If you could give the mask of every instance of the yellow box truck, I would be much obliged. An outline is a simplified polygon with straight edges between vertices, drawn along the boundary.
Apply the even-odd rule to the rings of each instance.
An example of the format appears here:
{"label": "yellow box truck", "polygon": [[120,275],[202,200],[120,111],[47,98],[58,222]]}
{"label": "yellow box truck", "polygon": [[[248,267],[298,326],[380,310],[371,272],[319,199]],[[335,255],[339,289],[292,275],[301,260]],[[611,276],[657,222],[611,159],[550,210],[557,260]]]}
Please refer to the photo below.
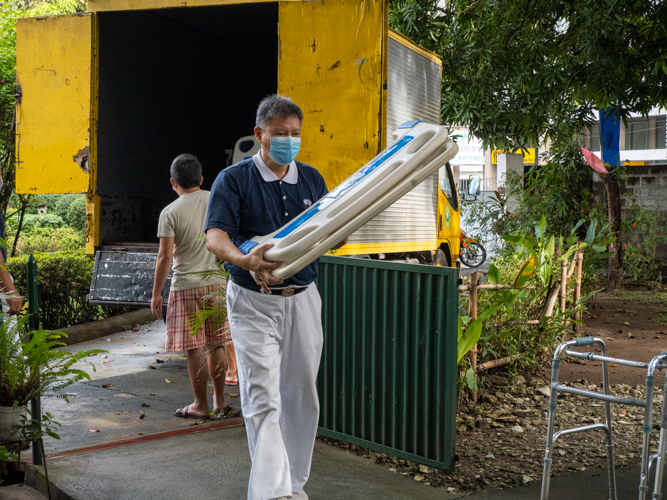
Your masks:
{"label": "yellow box truck", "polygon": [[[302,147],[298,159],[319,169],[331,190],[390,143],[393,130],[402,122],[417,119],[439,124],[441,65],[439,58],[388,28],[388,0],[265,1],[213,0],[88,0],[88,13],[18,20],[17,29],[17,192],[22,193],[86,193],[86,251],[97,256],[90,301],[104,303],[150,303],[153,264],[157,247],[156,229],[160,211],[175,198],[168,181],[170,160],[186,151],[202,160],[205,189],[228,163],[225,151],[231,150],[239,139],[252,133],[256,106],[264,96],[277,92],[290,96],[304,111]],[[442,170],[351,236],[348,244],[335,252],[340,255],[438,252],[441,262],[451,265],[458,255],[459,207],[451,171],[444,164]]]}

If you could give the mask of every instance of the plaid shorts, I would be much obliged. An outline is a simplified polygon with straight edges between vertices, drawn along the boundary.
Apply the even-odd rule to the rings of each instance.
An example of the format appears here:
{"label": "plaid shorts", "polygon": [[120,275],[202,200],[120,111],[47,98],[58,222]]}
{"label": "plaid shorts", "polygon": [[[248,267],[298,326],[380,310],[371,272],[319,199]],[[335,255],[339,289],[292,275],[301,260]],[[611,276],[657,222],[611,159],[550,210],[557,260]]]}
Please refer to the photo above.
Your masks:
{"label": "plaid shorts", "polygon": [[193,324],[193,318],[196,313],[203,310],[215,308],[226,308],[226,294],[207,296],[214,292],[226,292],[226,284],[219,284],[184,290],[170,292],[167,310],[166,325],[166,352],[189,350],[205,346],[211,347],[224,345],[232,341],[228,322],[226,318],[222,321],[218,318],[214,317],[207,319],[195,335],[192,335]]}

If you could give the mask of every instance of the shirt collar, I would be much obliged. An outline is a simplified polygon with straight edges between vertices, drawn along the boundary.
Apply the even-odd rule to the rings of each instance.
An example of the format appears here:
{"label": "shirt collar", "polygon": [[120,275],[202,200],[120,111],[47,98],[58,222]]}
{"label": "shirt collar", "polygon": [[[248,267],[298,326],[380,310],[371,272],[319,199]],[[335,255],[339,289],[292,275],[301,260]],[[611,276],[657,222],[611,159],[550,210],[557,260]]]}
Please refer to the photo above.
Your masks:
{"label": "shirt collar", "polygon": [[[260,174],[265,182],[272,182],[280,180],[270,168],[269,168],[261,157],[261,153],[259,152],[253,156],[253,161]],[[289,166],[288,172],[282,180],[283,181],[289,184],[296,184],[298,180],[298,170],[295,161],[292,161]]]}

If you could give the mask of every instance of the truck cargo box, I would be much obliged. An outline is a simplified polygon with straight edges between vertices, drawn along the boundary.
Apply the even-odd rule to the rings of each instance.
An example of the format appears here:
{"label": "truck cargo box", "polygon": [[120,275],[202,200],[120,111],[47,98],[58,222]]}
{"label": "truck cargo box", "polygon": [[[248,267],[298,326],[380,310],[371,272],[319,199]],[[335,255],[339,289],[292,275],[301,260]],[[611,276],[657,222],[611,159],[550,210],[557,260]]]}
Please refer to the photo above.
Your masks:
{"label": "truck cargo box", "polygon": [[[326,0],[322,2],[198,0],[184,3],[171,0],[88,0],[89,13],[18,20],[17,29],[17,69],[19,102],[17,120],[17,191],[21,193],[87,193],[86,252],[107,252],[98,256],[91,292],[94,301],[125,303],[135,290],[138,303],[146,305],[150,290],[139,293],[136,287],[151,285],[143,279],[115,280],[122,288],[115,299],[109,289],[97,290],[100,262],[117,262],[119,274],[134,254],[155,253],[158,215],[175,197],[168,180],[171,159],[184,152],[195,154],[202,162],[205,190],[228,164],[228,156],[238,139],[253,133],[256,106],[264,96],[277,92],[290,96],[304,111],[302,150],[297,159],[320,170],[330,190],[385,148],[395,126],[413,118],[439,124],[441,65],[439,58],[388,29],[388,0]],[[337,255],[424,251],[437,249],[438,178],[433,176],[352,236],[349,244],[337,251]],[[136,274],[144,276],[152,264],[150,257],[138,256]],[[113,259],[113,252],[126,252],[122,258]]]}

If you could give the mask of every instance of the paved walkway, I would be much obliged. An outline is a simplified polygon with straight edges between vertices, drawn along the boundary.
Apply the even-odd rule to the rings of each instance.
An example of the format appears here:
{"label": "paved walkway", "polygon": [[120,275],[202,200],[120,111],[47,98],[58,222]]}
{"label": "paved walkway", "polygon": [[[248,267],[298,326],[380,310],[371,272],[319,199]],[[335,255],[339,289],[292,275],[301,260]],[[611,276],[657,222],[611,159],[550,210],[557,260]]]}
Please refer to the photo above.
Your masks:
{"label": "paved walkway", "polygon": [[[97,368],[92,381],[76,384],[68,391],[77,395],[70,404],[54,399],[46,399],[42,406],[64,425],[59,432],[62,440],[45,439],[46,453],[63,453],[84,447],[97,446],[95,451],[49,459],[48,466],[52,491],[56,500],[149,500],[190,499],[245,500],[250,464],[245,431],[242,426],[220,429],[221,425],[241,424],[239,420],[205,423],[172,417],[173,409],[191,402],[191,391],[184,358],[179,355],[163,355],[164,330],[161,322],[140,327],[137,332],[127,331],[94,341],[68,346],[68,351],[104,347],[110,354],[91,357]],[[455,498],[442,489],[431,488],[350,453],[319,442],[315,446],[311,478],[306,488],[311,500],[347,500],[404,499],[443,500]],[[587,471],[553,479],[552,499],[585,500],[607,499],[605,471]],[[488,492],[467,498],[478,500],[518,500],[539,498],[540,484],[534,482],[528,486],[509,490]],[[639,472],[637,468],[618,471],[618,499],[636,498]],[[46,493],[42,468],[29,468],[28,482]],[[129,440],[130,445],[105,449],[98,449],[117,445],[119,440]],[[228,387],[228,394],[238,393],[238,387]],[[161,440],[144,441],[160,433]],[[238,409],[239,398],[230,399]],[[192,431],[200,433],[182,435]]]}
{"label": "paved walkway", "polygon": [[[74,449],[111,446],[122,439],[134,443],[126,446],[49,459],[47,464],[52,491],[58,492],[57,500],[186,499],[200,500],[215,499],[243,500],[246,496],[250,462],[244,426],[234,427],[166,438],[148,442],[137,442],[159,433],[177,434],[192,431],[201,431],[221,425],[219,420],[206,423],[171,416],[175,409],[191,402],[191,389],[184,357],[178,354],[163,355],[164,327],[162,322],[142,326],[135,332],[130,330],[64,348],[70,351],[98,348],[109,350],[108,354],[90,357],[97,371],[91,373],[94,380],[75,384],[67,391],[76,395],[69,404],[57,399],[44,399],[43,406],[63,427],[58,431],[62,440],[45,439],[46,454],[65,453]],[[315,449],[312,473],[307,490],[312,500],[381,498],[443,500],[455,498],[443,490],[436,490],[340,449],[318,442]],[[46,493],[42,469],[34,467],[27,481]],[[238,386],[231,386],[225,391],[229,395],[238,394]],[[229,399],[238,411],[241,403],[236,396]]]}
{"label": "paved walkway", "polygon": [[[243,426],[188,436],[177,437],[120,448],[49,460],[48,469],[51,482],[59,491],[58,500],[165,500],[169,499],[222,500],[243,500],[246,496],[250,462],[245,431]],[[316,443],[311,478],[306,488],[311,500],[362,500],[387,498],[437,500],[455,498],[443,491],[426,486],[392,472],[365,459],[321,443]]]}

